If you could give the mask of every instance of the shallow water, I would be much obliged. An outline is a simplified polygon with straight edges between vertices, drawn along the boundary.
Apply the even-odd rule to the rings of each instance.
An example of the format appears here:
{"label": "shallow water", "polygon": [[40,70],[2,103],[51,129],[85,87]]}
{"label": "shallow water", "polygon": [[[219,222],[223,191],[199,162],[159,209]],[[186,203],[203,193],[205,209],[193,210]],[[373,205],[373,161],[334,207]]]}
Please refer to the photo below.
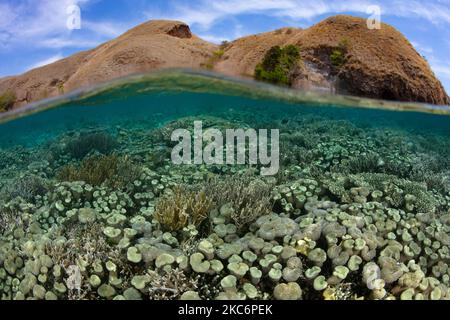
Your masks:
{"label": "shallow water", "polygon": [[[114,299],[158,299],[199,298],[298,299],[387,299],[448,299],[450,202],[450,113],[448,108],[302,93],[249,82],[184,71],[171,71],[125,79],[58,99],[42,102],[4,117],[0,129],[0,291],[2,298]],[[169,157],[174,144],[169,138],[174,129],[193,129],[194,121],[203,121],[204,128],[229,129],[278,129],[280,133],[280,170],[274,177],[261,177],[261,165],[174,165]],[[230,289],[221,281],[229,275],[243,280]],[[180,280],[175,290],[158,290],[173,285],[175,277]],[[106,271],[113,262],[119,272]],[[286,290],[286,282],[295,289]]]}

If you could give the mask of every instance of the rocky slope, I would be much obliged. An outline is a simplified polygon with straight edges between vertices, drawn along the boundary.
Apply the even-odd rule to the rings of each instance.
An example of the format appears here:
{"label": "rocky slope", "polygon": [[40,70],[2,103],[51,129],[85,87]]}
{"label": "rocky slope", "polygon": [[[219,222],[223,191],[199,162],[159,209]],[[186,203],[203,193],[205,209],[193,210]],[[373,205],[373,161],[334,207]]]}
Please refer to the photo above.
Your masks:
{"label": "rocky slope", "polygon": [[0,93],[9,89],[15,92],[17,99],[16,106],[21,106],[30,102],[68,92],[75,89],[103,82],[127,75],[144,72],[151,70],[173,67],[198,68],[218,47],[202,40],[192,34],[188,26],[182,22],[172,21],[151,21],[130,30],[116,39],[101,45],[95,49],[77,54],[49,65],[32,70],[20,76],[0,79]]}
{"label": "rocky slope", "polygon": [[[309,89],[318,89],[373,98],[378,98],[392,100],[426,102],[436,104],[449,104],[450,100],[440,82],[435,76],[425,59],[420,55],[403,35],[391,26],[383,24],[381,30],[369,30],[364,19],[347,16],[336,16],[327,19],[320,23],[306,30],[287,28],[267,33],[251,36],[234,41],[226,50],[222,61],[218,63],[217,70],[231,75],[238,74],[252,76],[256,65],[262,60],[266,51],[275,45],[283,46],[289,44],[294,44],[300,47],[303,60],[303,67],[296,76],[293,86]],[[334,67],[331,62],[330,55],[343,41],[347,43],[346,63],[338,68]]]}
{"label": "rocky slope", "polygon": [[[218,46],[204,41],[192,34],[188,26],[182,22],[170,21],[152,21],[139,26],[127,32],[121,36],[94,49],[28,72],[20,76],[0,79],[0,93],[10,89],[16,93],[16,107],[44,98],[68,92],[78,88],[109,80],[134,73],[173,67],[200,68],[205,65],[212,65],[214,70],[230,75],[252,77],[256,66],[272,46],[298,45],[301,49],[302,65],[297,71],[294,78],[294,87],[298,88],[356,95],[360,96],[393,100],[425,102],[436,104],[450,104],[450,99],[428,64],[401,33],[389,25],[383,24],[381,30],[369,30],[364,19],[347,16],[334,16],[308,29],[287,28],[243,38],[231,42],[217,58]],[[334,66],[329,56],[344,42],[346,43],[345,62],[342,66]]]}

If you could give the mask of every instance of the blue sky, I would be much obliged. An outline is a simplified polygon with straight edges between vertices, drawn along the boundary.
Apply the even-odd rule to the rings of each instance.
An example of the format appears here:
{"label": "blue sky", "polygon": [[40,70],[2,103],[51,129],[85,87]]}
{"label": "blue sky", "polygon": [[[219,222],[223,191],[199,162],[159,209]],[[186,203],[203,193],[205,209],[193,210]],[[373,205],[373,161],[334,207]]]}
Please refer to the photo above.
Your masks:
{"label": "blue sky", "polygon": [[[382,11],[381,20],[394,26],[406,35],[420,53],[424,55],[446,88],[450,93],[450,0],[282,0],[80,0],[0,0],[0,77],[21,73],[31,68],[49,63],[70,55],[81,50],[89,49],[119,35],[133,26],[151,19],[178,19],[190,24],[193,32],[207,40],[217,42],[234,39],[245,35],[267,31],[286,26],[307,27],[329,16],[342,13],[368,17],[367,7],[378,4]],[[70,30],[66,27],[68,17],[67,8],[72,5],[78,5],[81,9],[81,30]]]}

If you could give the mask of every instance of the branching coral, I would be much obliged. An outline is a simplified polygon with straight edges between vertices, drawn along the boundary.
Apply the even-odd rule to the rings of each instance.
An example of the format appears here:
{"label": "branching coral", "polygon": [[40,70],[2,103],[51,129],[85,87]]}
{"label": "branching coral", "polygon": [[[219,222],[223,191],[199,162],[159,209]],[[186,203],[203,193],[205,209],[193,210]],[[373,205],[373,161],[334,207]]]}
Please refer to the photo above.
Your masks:
{"label": "branching coral", "polygon": [[213,207],[213,200],[207,196],[204,191],[196,192],[191,192],[182,187],[179,186],[174,189],[173,194],[169,194],[162,197],[158,202],[155,209],[155,214],[156,218],[165,230],[174,231],[179,231],[190,224],[198,226],[207,218],[210,211]]}
{"label": "branching coral", "polygon": [[226,178],[215,178],[208,183],[207,190],[209,196],[213,198],[215,202],[220,206],[230,204],[233,209],[231,216],[236,226],[241,230],[245,229],[250,224],[260,217],[270,213],[272,208],[271,193],[271,186],[263,181],[246,176],[234,176]]}
{"label": "branching coral", "polygon": [[57,176],[59,180],[72,182],[75,181],[82,181],[95,186],[99,186],[104,183],[113,188],[121,188],[125,187],[130,183],[138,179],[141,173],[141,169],[133,164],[131,160],[126,156],[110,155],[108,156],[96,156],[85,159],[79,167],[72,165],[67,165],[61,168]]}
{"label": "branching coral", "polygon": [[198,277],[193,278],[189,278],[183,270],[178,269],[174,269],[162,275],[155,271],[150,271],[149,275],[151,279],[149,287],[149,295],[150,299],[157,300],[171,300],[180,298],[181,295],[187,291],[196,290],[198,286]]}
{"label": "branching coral", "polygon": [[17,178],[11,180],[2,188],[0,197],[7,201],[20,197],[24,200],[29,202],[33,200],[35,196],[39,195],[43,196],[49,189],[48,182],[44,179],[38,176],[30,174],[32,175],[27,175]]}
{"label": "branching coral", "polygon": [[56,264],[66,268],[72,265],[78,265],[80,261],[84,261],[86,265],[90,265],[97,260],[104,262],[110,260],[111,260],[115,263],[120,263],[121,259],[119,250],[109,244],[103,234],[102,225],[98,223],[94,223],[87,225],[80,225],[78,224],[68,227],[63,234],[69,240],[64,243],[49,243],[46,247],[46,252],[53,260]]}
{"label": "branching coral", "polygon": [[60,267],[62,272],[66,277],[66,284],[71,278],[71,272],[77,269],[80,273],[80,287],[76,289],[68,286],[67,297],[70,300],[97,299],[95,292],[92,288],[88,274],[93,271],[89,269],[95,266],[103,266],[107,262],[114,265],[117,272],[127,268],[125,260],[118,248],[110,245],[106,240],[102,232],[102,226],[99,222],[85,225],[78,224],[70,225],[64,229],[59,229],[68,242],[55,241],[46,243],[45,252],[56,266]]}
{"label": "branching coral", "polygon": [[85,133],[77,137],[67,143],[65,150],[72,158],[79,159],[83,158],[91,152],[96,151],[102,154],[109,154],[117,146],[117,142],[114,138],[109,135],[105,133]]}
{"label": "branching coral", "polygon": [[8,208],[4,207],[0,208],[0,236],[7,233],[12,232],[15,228],[20,227],[21,227],[26,230],[26,226],[25,223],[20,215],[16,210]]}
{"label": "branching coral", "polygon": [[441,197],[436,196],[428,190],[426,185],[421,183],[413,182],[391,175],[376,173],[360,173],[362,174],[350,175],[334,174],[322,180],[322,182],[331,194],[339,198],[340,201],[347,203],[353,202],[357,196],[356,191],[364,189],[366,194],[372,193],[374,191],[381,191],[384,196],[384,201],[393,208],[404,209],[408,211],[432,213],[436,211],[441,205]]}

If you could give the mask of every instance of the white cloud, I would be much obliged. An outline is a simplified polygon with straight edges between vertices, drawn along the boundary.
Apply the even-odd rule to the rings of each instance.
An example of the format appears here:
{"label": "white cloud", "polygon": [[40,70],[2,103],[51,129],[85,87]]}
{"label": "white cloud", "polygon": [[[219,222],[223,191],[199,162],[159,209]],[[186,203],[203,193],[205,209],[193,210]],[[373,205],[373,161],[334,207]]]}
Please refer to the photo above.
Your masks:
{"label": "white cloud", "polygon": [[223,42],[224,41],[229,41],[233,40],[233,39],[225,37],[219,36],[212,34],[200,34],[199,36],[200,38],[212,43],[219,44]]}
{"label": "white cloud", "polygon": [[396,0],[386,6],[386,14],[395,16],[406,17],[412,17],[424,19],[434,24],[450,24],[450,12],[449,1],[420,1],[416,0],[404,1]]}
{"label": "white cloud", "polygon": [[371,5],[376,5],[380,6],[383,15],[392,16],[421,18],[426,20],[435,24],[443,23],[450,24],[450,9],[448,1],[427,2],[412,0],[407,1],[403,0],[386,1],[374,0],[348,0],[346,1],[336,0],[248,0],[244,1],[240,0],[201,0],[196,4],[187,4],[176,2],[173,6],[173,14],[169,17],[157,11],[151,10],[146,11],[147,18],[168,18],[180,20],[193,25],[197,25],[205,30],[210,29],[215,23],[234,16],[246,14],[263,14],[269,16],[281,18],[289,18],[294,20],[311,19],[318,16],[332,13],[334,14],[348,12],[367,14],[367,10]]}
{"label": "white cloud", "polygon": [[432,48],[428,46],[424,45],[421,43],[415,41],[411,41],[411,43],[416,49],[418,51],[422,54],[433,54],[434,52],[433,48]]}
{"label": "white cloud", "polygon": [[106,37],[112,38],[116,37],[120,35],[129,29],[135,26],[133,23],[127,24],[105,21],[93,22],[95,21],[83,21],[82,27],[87,29],[101,36]]}
{"label": "white cloud", "polygon": [[79,39],[72,39],[64,37],[56,37],[54,38],[44,39],[40,41],[39,41],[38,45],[43,48],[51,49],[72,48],[88,48],[96,46],[98,43],[98,41]]}
{"label": "white cloud", "polygon": [[433,71],[440,77],[450,79],[450,62],[446,63],[448,64],[433,64],[432,67]]}
{"label": "white cloud", "polygon": [[36,62],[36,63],[29,67],[29,69],[33,69],[47,65],[55,62],[64,58],[61,54],[57,54],[41,61]]}
{"label": "white cloud", "polygon": [[11,6],[6,3],[0,3],[0,29],[3,28],[11,23],[16,17],[17,16],[14,10]]}
{"label": "white cloud", "polygon": [[[95,22],[83,19],[83,8],[96,0],[24,0],[17,5],[0,4],[0,39],[2,43],[0,49],[5,48],[13,48],[32,44],[38,47],[50,48],[79,47],[90,47],[117,36],[128,29],[131,25],[117,24],[107,21],[97,21]],[[75,32],[67,28],[67,21],[69,17],[67,12],[67,8],[72,5],[79,5],[82,9],[81,24],[82,30]]]}
{"label": "white cloud", "polygon": [[58,34],[62,34],[71,32],[69,31],[66,26],[68,16],[66,12],[67,8],[72,5],[80,5],[88,2],[90,0],[62,0],[56,1],[50,0],[32,1],[28,0],[20,3],[17,7],[9,5],[10,9],[15,13],[15,18],[7,22],[2,28],[21,38],[27,38],[47,36]]}
{"label": "white cloud", "polygon": [[450,93],[450,60],[446,60],[446,61],[439,59],[434,56],[431,56],[429,60],[431,69],[432,69],[435,74],[442,83],[444,86],[447,92]]}

